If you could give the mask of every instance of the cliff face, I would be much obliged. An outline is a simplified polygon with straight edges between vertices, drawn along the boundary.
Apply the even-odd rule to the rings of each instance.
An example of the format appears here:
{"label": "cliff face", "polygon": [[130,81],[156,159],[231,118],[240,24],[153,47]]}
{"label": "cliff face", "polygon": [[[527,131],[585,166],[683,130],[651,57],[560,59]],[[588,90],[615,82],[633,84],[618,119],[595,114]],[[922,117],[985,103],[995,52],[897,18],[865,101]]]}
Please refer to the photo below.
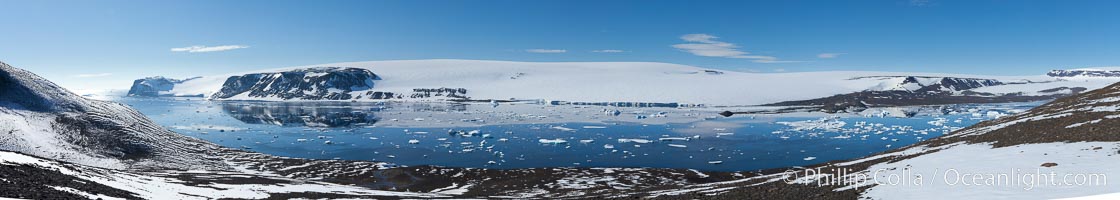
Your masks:
{"label": "cliff face", "polygon": [[345,100],[353,98],[351,92],[368,90],[374,88],[374,80],[381,80],[378,76],[369,70],[356,68],[346,68],[322,67],[279,72],[245,74],[240,76],[232,76],[225,81],[220,91],[211,96],[212,99],[227,99],[239,96],[254,98],[286,100]]}

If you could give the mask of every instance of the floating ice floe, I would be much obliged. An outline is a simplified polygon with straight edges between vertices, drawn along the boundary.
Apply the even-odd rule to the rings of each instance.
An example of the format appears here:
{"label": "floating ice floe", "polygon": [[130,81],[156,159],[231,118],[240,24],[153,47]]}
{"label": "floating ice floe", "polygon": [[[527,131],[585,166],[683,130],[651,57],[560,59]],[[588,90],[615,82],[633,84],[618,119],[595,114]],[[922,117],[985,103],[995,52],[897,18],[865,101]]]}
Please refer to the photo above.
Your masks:
{"label": "floating ice floe", "polygon": [[584,129],[602,129],[607,128],[606,126],[583,126]]}
{"label": "floating ice floe", "polygon": [[295,141],[300,142],[306,142],[309,140],[307,139],[298,139]]}
{"label": "floating ice floe", "polygon": [[563,131],[576,131],[576,129],[569,128],[561,126],[554,126],[550,128],[555,129]]}
{"label": "floating ice floe", "polygon": [[607,149],[613,149],[614,147],[614,145],[608,144],[604,144],[604,145],[603,147]]}
{"label": "floating ice floe", "polygon": [[817,159],[815,158],[817,157],[815,157],[807,157],[802,160],[808,161]]}
{"label": "floating ice floe", "polygon": [[586,139],[584,140],[579,140],[580,143],[592,143],[595,141],[591,139]]}
{"label": "floating ice floe", "polygon": [[734,133],[728,132],[719,132],[721,133],[716,133],[718,137],[719,136],[725,136],[734,135]]}
{"label": "floating ice floe", "polygon": [[558,144],[567,143],[567,141],[563,139],[558,138],[556,139],[538,139],[539,143],[550,144]]}
{"label": "floating ice floe", "polygon": [[618,143],[626,143],[630,142],[643,144],[652,142],[651,140],[643,139],[635,139],[619,138],[621,139],[617,139]]}
{"label": "floating ice floe", "polygon": [[417,144],[421,141],[414,139],[412,139],[407,142],[410,144]]}
{"label": "floating ice floe", "polygon": [[674,144],[668,144],[668,146],[673,147],[681,148],[685,148],[687,147],[686,145]]}
{"label": "floating ice floe", "polygon": [[329,140],[325,141],[324,140],[324,144],[333,144],[333,142]]}
{"label": "floating ice floe", "polygon": [[798,121],[790,122],[777,122],[775,123],[785,125],[791,127],[791,130],[798,131],[822,130],[827,131],[838,131],[842,129],[847,123],[839,120],[839,117],[835,116],[826,117],[815,120]]}
{"label": "floating ice floe", "polygon": [[712,161],[708,161],[709,164],[720,164],[724,162],[719,160],[714,160]]}

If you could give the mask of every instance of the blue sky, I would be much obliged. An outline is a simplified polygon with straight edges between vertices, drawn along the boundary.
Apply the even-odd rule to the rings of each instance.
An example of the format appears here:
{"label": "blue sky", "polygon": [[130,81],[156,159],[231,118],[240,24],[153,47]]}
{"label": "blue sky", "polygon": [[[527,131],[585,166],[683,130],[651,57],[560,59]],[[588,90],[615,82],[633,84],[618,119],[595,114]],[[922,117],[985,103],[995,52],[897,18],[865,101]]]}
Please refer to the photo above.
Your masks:
{"label": "blue sky", "polygon": [[1052,69],[1120,65],[1120,15],[1114,12],[1120,1],[989,1],[985,0],[749,1],[176,1],[4,1],[0,1],[0,61],[30,70],[72,89],[125,88],[136,78],[157,75],[181,77],[227,73],[266,68],[353,61],[442,58],[529,61],[635,61],[666,62],[730,70],[757,72],[856,70],[935,72],[1004,75],[1036,75]]}

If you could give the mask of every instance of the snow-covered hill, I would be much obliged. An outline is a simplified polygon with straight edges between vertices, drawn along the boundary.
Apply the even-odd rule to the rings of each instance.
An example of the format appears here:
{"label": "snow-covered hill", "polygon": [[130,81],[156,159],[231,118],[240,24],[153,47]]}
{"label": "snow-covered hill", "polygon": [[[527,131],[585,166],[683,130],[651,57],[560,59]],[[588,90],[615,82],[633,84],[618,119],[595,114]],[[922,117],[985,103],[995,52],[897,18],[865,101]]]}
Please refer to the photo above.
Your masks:
{"label": "snow-covered hill", "polygon": [[93,166],[121,169],[130,168],[220,169],[227,167],[219,160],[213,159],[198,153],[215,150],[218,146],[201,140],[180,135],[162,128],[140,113],[119,103],[87,99],[72,93],[32,73],[0,63],[0,122],[0,133],[0,150],[14,151],[47,158]]}
{"label": "snow-covered hill", "polygon": [[[717,70],[676,64],[640,62],[560,62],[552,63],[466,60],[399,60],[324,64],[264,70],[209,76],[182,82],[166,93],[204,95],[220,100],[286,100],[261,96],[213,95],[221,90],[230,77],[262,73],[274,73],[320,67],[361,68],[376,74],[381,80],[374,80],[375,87],[344,92],[359,101],[377,101],[385,98],[370,98],[373,92],[392,93],[404,100],[433,98],[413,94],[440,89],[462,89],[469,93],[463,96],[477,100],[540,99],[552,101],[591,102],[646,102],[721,105],[755,105],[786,101],[811,99],[870,90],[909,90],[935,84],[957,91],[974,90],[997,94],[1018,93],[1031,93],[1063,86],[1098,88],[1120,79],[1065,80],[1047,76],[992,76],[926,73],[878,72],[854,71],[780,73],[750,73]],[[297,97],[288,100],[305,100]],[[258,83],[265,86],[271,83]]]}

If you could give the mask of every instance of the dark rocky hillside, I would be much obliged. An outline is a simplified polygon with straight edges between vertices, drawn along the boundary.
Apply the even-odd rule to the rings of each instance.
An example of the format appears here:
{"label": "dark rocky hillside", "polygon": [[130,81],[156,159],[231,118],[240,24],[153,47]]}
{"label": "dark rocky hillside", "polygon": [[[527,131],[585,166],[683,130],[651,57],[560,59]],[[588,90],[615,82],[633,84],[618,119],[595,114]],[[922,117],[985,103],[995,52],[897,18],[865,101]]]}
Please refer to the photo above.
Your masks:
{"label": "dark rocky hillside", "polygon": [[305,100],[345,100],[353,98],[350,92],[370,89],[374,87],[374,81],[381,78],[367,69],[351,68],[321,67],[280,72],[247,74],[229,77],[222,86],[221,90],[210,97],[214,99],[225,99],[244,94],[248,97],[271,98],[286,100],[292,99]]}

